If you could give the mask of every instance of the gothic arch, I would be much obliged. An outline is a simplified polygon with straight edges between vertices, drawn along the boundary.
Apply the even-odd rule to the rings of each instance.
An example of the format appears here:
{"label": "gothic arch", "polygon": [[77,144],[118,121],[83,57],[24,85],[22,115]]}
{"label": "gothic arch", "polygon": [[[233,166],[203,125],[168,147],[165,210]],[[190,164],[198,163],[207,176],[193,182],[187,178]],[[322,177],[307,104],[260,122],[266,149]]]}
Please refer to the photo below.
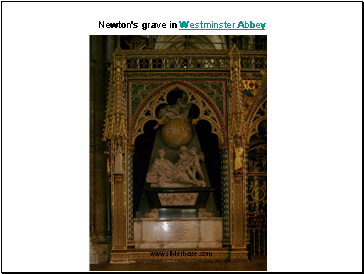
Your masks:
{"label": "gothic arch", "polygon": [[262,81],[259,89],[254,99],[252,106],[249,111],[247,117],[246,123],[247,133],[247,141],[248,139],[248,142],[252,135],[253,135],[258,131],[258,127],[261,121],[268,118],[267,117],[267,75],[265,74]]}
{"label": "gothic arch", "polygon": [[220,143],[221,144],[225,142],[226,136],[224,120],[218,108],[217,107],[204,92],[192,85],[180,80],[176,80],[167,83],[157,88],[153,91],[150,94],[140,105],[137,109],[135,114],[131,121],[129,135],[129,143],[135,144],[135,138],[144,133],[144,125],[149,121],[159,121],[154,111],[159,105],[167,103],[167,95],[172,91],[178,88],[184,91],[188,97],[188,102],[197,105],[200,111],[200,116],[192,121],[194,125],[200,120],[205,120],[210,123],[212,129],[212,133],[217,135]]}
{"label": "gothic arch", "polygon": [[260,124],[265,120],[267,120],[267,116],[266,115],[261,117],[260,117],[256,120],[254,122],[250,128],[249,129],[247,139],[249,143],[250,141],[250,139],[253,135],[258,133],[259,131],[258,129]]}

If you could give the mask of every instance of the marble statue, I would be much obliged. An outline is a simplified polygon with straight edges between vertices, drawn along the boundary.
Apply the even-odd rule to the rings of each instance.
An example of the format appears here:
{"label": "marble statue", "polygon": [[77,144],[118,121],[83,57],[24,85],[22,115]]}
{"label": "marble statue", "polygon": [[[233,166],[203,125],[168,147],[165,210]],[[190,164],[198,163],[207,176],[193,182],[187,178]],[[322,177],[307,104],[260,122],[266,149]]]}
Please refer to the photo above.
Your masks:
{"label": "marble statue", "polygon": [[176,103],[173,105],[168,105],[160,109],[158,115],[158,120],[159,118],[158,124],[153,128],[155,129],[164,124],[168,122],[169,120],[174,119],[180,118],[187,121],[189,110],[191,108],[191,104],[187,102],[187,95],[186,93],[182,93],[182,97],[177,99]]}
{"label": "marble statue", "polygon": [[204,155],[202,152],[198,153],[197,154],[197,149],[194,147],[192,147],[189,151],[189,152],[192,156],[191,158],[191,162],[190,166],[192,170],[193,177],[195,180],[196,176],[196,172],[204,181],[204,176],[202,172],[200,164],[200,160],[204,161]]}
{"label": "marble statue", "polygon": [[238,143],[237,141],[236,146],[234,151],[235,157],[234,166],[234,170],[238,170],[243,167],[242,160],[243,154],[243,150],[239,141]]}
{"label": "marble statue", "polygon": [[124,174],[124,170],[123,155],[124,152],[122,148],[122,144],[120,143],[116,146],[115,150],[115,154],[114,169],[114,174]]}
{"label": "marble statue", "polygon": [[[152,187],[205,187],[204,176],[201,169],[200,162],[204,157],[202,152],[198,153],[196,148],[192,148],[189,150],[183,145],[177,153],[178,157],[179,157],[178,161],[174,164],[170,161],[164,158],[165,152],[162,148],[158,152],[160,157],[155,159],[150,170],[147,174],[146,181],[152,184]],[[196,173],[198,174],[201,179],[197,179]]]}
{"label": "marble statue", "polygon": [[165,154],[165,153],[164,149],[160,149],[159,151],[158,149],[159,157],[160,158],[156,158],[153,163],[151,168],[147,175],[147,182],[156,183],[160,186],[166,185],[164,184],[168,182],[169,182],[172,175],[174,171],[174,166],[172,162],[167,159],[164,158]]}

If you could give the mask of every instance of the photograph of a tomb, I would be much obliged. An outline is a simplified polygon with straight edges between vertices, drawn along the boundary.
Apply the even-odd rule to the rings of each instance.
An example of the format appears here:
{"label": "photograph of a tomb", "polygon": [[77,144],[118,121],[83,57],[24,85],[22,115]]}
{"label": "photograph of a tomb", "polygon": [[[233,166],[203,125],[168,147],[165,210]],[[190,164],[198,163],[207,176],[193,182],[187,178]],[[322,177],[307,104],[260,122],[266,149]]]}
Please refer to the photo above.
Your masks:
{"label": "photograph of a tomb", "polygon": [[241,262],[267,257],[267,35],[185,35],[181,36],[133,35],[95,36],[90,36],[90,264],[116,264],[150,262],[199,262],[204,261]]}

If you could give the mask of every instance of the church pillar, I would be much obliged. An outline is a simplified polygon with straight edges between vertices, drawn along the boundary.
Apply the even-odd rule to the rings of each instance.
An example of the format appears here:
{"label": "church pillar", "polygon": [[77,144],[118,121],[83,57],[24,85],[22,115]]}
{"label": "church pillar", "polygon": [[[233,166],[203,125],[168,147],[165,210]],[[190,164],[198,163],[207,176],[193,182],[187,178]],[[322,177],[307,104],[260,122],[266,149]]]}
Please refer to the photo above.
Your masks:
{"label": "church pillar", "polygon": [[117,36],[112,35],[108,35],[106,36],[105,37],[105,62],[108,66],[113,63],[113,57],[112,55],[115,50],[115,49],[117,45],[117,40],[116,42]]}
{"label": "church pillar", "polygon": [[124,179],[124,175],[115,175],[111,182],[112,204],[112,251],[119,250],[124,250],[126,247],[125,237],[126,229],[125,230],[126,224],[126,217],[124,213],[125,212],[126,204],[125,194],[123,193],[125,189]]}
{"label": "church pillar", "polygon": [[221,145],[221,152],[222,156],[221,163],[221,167],[222,197],[222,206],[223,226],[223,246],[228,247],[230,246],[230,208],[229,185],[229,147],[228,143],[226,143]]}
{"label": "church pillar", "polygon": [[[245,261],[248,259],[247,242],[247,202],[248,204],[247,196],[248,178],[247,174],[248,170],[248,159],[247,155],[248,147],[246,141],[243,137],[242,139],[235,141],[240,142],[241,146],[241,161],[242,167],[237,170],[234,170],[234,177],[232,190],[233,202],[233,220],[232,229],[234,232],[234,236],[232,242],[232,252],[231,261]],[[237,153],[235,153],[235,162],[237,157]]]}
{"label": "church pillar", "polygon": [[93,144],[95,143],[95,127],[94,125],[95,121],[94,117],[95,109],[95,98],[94,100],[95,87],[94,83],[95,77],[95,68],[96,56],[95,52],[96,44],[96,39],[94,36],[90,36],[90,236],[95,238],[95,232],[94,234],[95,224],[95,166],[95,153]]}
{"label": "church pillar", "polygon": [[104,175],[106,167],[104,163],[105,156],[103,152],[103,143],[101,137],[98,133],[102,129],[104,113],[104,91],[105,85],[103,55],[103,36],[90,36],[90,71],[91,75],[90,92],[90,159],[90,183],[91,209],[90,211],[91,231],[97,233],[98,240],[103,241],[106,223],[105,216],[105,187],[106,183]]}
{"label": "church pillar", "polygon": [[104,51],[104,36],[90,36],[90,236],[93,248],[97,253],[99,263],[106,263],[108,258],[108,244],[107,239],[108,235],[107,212],[107,186],[108,188],[107,176],[105,176],[107,167],[105,163],[106,159],[104,144],[100,132],[102,132],[105,104],[105,89],[106,85]]}
{"label": "church pillar", "polygon": [[127,124],[126,104],[125,99],[126,85],[124,81],[124,75],[125,57],[119,45],[112,55],[113,61],[109,69],[110,72],[106,113],[104,123],[103,141],[109,141],[111,146],[110,153],[110,157],[111,165],[109,179],[111,186],[112,244],[111,259],[110,263],[116,263],[122,261],[120,252],[122,253],[126,251],[128,244],[128,239],[132,239],[130,231],[131,229],[129,218],[130,212],[132,212],[132,194],[128,179],[130,175],[130,171],[126,163],[129,163],[130,152],[127,145],[127,135],[128,131]]}
{"label": "church pillar", "polygon": [[243,245],[247,246],[248,245],[250,240],[248,236],[248,206],[249,202],[248,191],[249,187],[248,166],[248,156],[249,144],[246,138],[243,138],[242,143],[243,143],[244,153],[242,158],[243,160],[243,172],[242,183],[244,188],[243,189],[243,213],[244,211],[243,220],[243,236],[244,234],[243,241]]}
{"label": "church pillar", "polygon": [[235,44],[229,54],[230,56],[230,77],[229,88],[230,92],[229,103],[229,119],[228,129],[230,170],[230,197],[231,203],[230,210],[231,214],[230,218],[231,228],[231,252],[230,261],[248,261],[248,253],[246,243],[246,232],[245,228],[246,220],[246,204],[245,206],[246,199],[245,195],[246,191],[244,167],[246,151],[245,147],[243,123],[244,119],[241,89],[241,76],[240,72],[241,68],[240,61],[240,53]]}
{"label": "church pillar", "polygon": [[[104,37],[104,71],[108,71],[107,70],[113,62],[112,54],[115,49],[116,45],[116,42],[115,37],[117,36],[111,36],[109,35]],[[106,186],[105,190],[106,194],[105,196],[106,202],[106,225],[107,223],[106,236],[107,242],[111,243],[111,228],[112,224],[111,213],[111,185],[109,182]],[[111,147],[110,140],[104,149],[108,151],[105,154],[109,155],[109,151]],[[106,92],[108,88],[108,84],[107,81],[104,81],[104,89]],[[110,170],[111,167],[109,161],[110,160],[108,157],[108,163],[107,165]],[[109,176],[110,175],[110,171],[108,171]],[[111,158],[111,153],[110,156]]]}
{"label": "church pillar", "polygon": [[127,196],[128,204],[128,239],[127,246],[130,247],[134,247],[134,232],[133,211],[133,161],[134,149],[135,149],[133,144],[128,143],[127,146],[126,170],[127,170],[126,180],[128,188]]}

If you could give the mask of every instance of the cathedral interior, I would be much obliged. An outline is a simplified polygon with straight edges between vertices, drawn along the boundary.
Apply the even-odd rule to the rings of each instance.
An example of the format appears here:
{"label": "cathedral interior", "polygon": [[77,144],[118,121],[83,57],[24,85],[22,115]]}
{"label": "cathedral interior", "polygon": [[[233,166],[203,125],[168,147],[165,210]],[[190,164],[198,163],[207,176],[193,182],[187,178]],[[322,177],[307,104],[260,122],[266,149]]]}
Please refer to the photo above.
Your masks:
{"label": "cathedral interior", "polygon": [[[92,35],[90,40],[90,270],[122,270],[118,266],[132,265],[127,270],[138,270],[140,266],[155,263],[149,269],[156,270],[165,264],[172,271],[174,263],[191,262],[200,270],[208,270],[199,263],[223,263],[227,265],[223,270],[237,270],[232,268],[234,263],[247,270],[266,270],[267,248],[267,35],[216,35],[196,36],[192,35],[176,36],[168,35],[102,36]],[[200,157],[196,157],[195,168],[185,168],[189,174],[193,171],[194,180],[182,173],[192,183],[173,196],[169,188],[163,189],[161,179],[167,171],[151,172],[156,165],[158,157],[169,163],[176,163],[184,144],[190,151],[195,150]],[[164,222],[172,227],[181,221],[184,231],[175,229],[165,238],[151,235],[153,229]],[[169,257],[156,257],[150,254],[155,251],[204,252],[210,256],[202,257],[183,257],[170,253]],[[191,136],[181,141],[167,136],[168,125],[173,130],[189,131]],[[186,195],[198,200],[187,205],[176,202],[179,198]],[[168,197],[167,205],[157,198]],[[151,188],[146,187],[149,179],[153,183]],[[171,143],[182,142],[176,147]],[[204,201],[202,193],[207,193]],[[211,270],[220,268],[216,265]]]}

